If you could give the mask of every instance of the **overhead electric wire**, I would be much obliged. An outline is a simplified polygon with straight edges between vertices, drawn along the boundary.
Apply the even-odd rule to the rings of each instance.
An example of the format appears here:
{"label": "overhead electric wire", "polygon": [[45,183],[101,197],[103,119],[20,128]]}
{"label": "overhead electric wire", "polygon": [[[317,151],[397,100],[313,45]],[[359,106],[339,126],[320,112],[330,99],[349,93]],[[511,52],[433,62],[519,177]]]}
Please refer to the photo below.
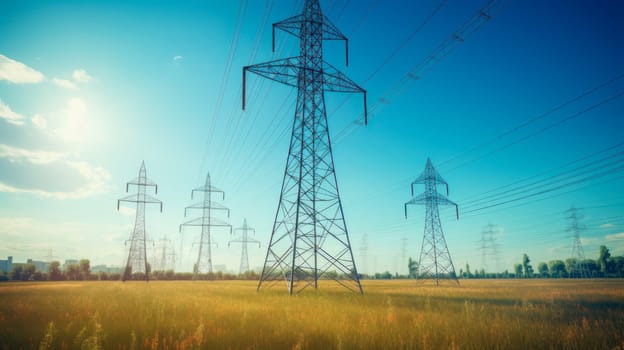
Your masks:
{"label": "overhead electric wire", "polygon": [[599,85],[593,87],[547,111],[525,121],[504,132],[474,146],[469,149],[454,156],[439,163],[438,167],[443,168],[447,164],[452,162],[455,160],[473,152],[503,138],[544,118],[600,90],[615,83],[623,78],[624,78],[624,74],[619,75],[599,84]]}
{"label": "overhead electric wire", "polygon": [[445,174],[451,172],[466,165],[470,164],[490,156],[500,151],[525,141],[553,128],[557,127],[565,123],[584,115],[585,114],[592,111],[597,108],[612,102],[624,96],[624,90],[614,95],[611,96],[582,110],[562,119],[556,121],[540,129],[518,139],[496,148],[488,152],[454,167],[445,170]]}
{"label": "overhead electric wire", "polygon": [[624,151],[623,151],[607,156],[593,162],[576,167],[572,169],[560,172],[552,176],[510,189],[500,192],[492,194],[471,201],[463,202],[463,208],[470,208],[476,206],[481,206],[487,203],[518,195],[522,192],[530,191],[558,183],[562,181],[601,170],[613,165],[622,167]]}
{"label": "overhead electric wire", "polygon": [[205,147],[204,154],[198,175],[198,179],[201,178],[205,165],[206,161],[211,150],[210,148],[211,144],[212,136],[215,130],[226,88],[228,83],[233,60],[237,47],[247,7],[247,0],[240,0],[234,29],[227,56],[223,74],[221,80],[219,91],[208,129]]}
{"label": "overhead electric wire", "polygon": [[[476,32],[493,17],[495,10],[506,0],[490,0],[478,10],[476,14],[464,23],[448,37],[444,40],[428,55],[422,60],[417,63],[380,97],[375,102],[368,110],[368,114],[369,120],[377,115],[380,108],[384,105],[390,103],[392,99],[390,96],[397,96],[401,94],[403,89],[411,82],[420,79],[432,66],[441,61],[470,36]],[[335,137],[336,143],[338,143],[362,124],[359,117],[339,131]]]}

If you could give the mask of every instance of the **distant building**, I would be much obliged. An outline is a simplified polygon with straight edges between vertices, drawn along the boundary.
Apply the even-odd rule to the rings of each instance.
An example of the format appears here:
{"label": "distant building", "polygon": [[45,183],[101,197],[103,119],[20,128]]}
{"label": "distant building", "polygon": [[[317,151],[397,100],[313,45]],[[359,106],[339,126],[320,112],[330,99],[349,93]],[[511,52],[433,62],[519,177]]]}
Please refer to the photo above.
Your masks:
{"label": "distant building", "polygon": [[79,265],[79,260],[75,259],[66,259],[62,267],[63,271],[66,271],[69,265]]}
{"label": "distant building", "polygon": [[7,260],[0,260],[0,271],[4,272],[8,272],[12,271],[13,263],[13,258],[12,256],[8,256]]}
{"label": "distant building", "polygon": [[31,259],[27,259],[27,264],[34,264],[37,271],[46,272],[47,272],[49,263],[47,262],[42,261],[38,261]]}
{"label": "distant building", "polygon": [[121,273],[122,269],[121,267],[110,267],[106,265],[96,265],[92,267],[91,268],[91,273],[97,273],[101,272],[110,273]]}

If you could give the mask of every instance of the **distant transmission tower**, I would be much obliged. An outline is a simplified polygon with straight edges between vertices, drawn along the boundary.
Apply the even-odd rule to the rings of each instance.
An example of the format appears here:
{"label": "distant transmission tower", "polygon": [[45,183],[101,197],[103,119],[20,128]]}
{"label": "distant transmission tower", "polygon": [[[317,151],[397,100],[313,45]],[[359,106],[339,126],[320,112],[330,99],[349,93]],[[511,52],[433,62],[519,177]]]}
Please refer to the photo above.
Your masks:
{"label": "distant transmission tower", "polygon": [[361,251],[360,256],[362,269],[359,271],[362,273],[369,274],[368,265],[368,234],[365,233],[362,238]]}
{"label": "distant transmission tower", "polygon": [[260,249],[260,241],[249,237],[248,233],[251,232],[255,233],[255,229],[248,227],[246,219],[244,219],[243,226],[234,230],[235,232],[239,231],[242,232],[241,236],[237,237],[232,240],[228,242],[228,248],[231,243],[241,243],[242,249],[241,255],[241,259],[239,273],[242,274],[250,270],[249,265],[247,243],[257,243]]}
{"label": "distant transmission tower", "polygon": [[144,162],[142,162],[139,172],[139,177],[127,183],[126,188],[126,192],[130,191],[128,186],[133,185],[137,186],[137,193],[128,196],[118,200],[117,207],[119,211],[120,202],[129,202],[136,203],[136,216],[134,228],[130,240],[130,248],[127,261],[122,276],[122,282],[131,279],[133,274],[138,273],[142,274],[145,280],[148,281],[150,269],[148,265],[146,248],[147,242],[145,226],[145,204],[152,203],[160,204],[160,211],[162,214],[162,202],[146,193],[146,188],[151,186],[155,187],[155,193],[157,194],[158,185],[146,177],[146,171]]}
{"label": "distant transmission tower", "polygon": [[[258,286],[258,290],[265,284],[269,286],[285,280],[290,295],[311,286],[317,288],[319,279],[331,276],[327,272],[336,271],[338,276],[335,280],[340,284],[355,292],[363,293],[353,256],[338,190],[327,120],[324,98],[325,91],[363,93],[366,107],[366,92],[334,67],[323,61],[323,40],[344,40],[348,49],[348,40],[323,14],[318,0],[304,0],[303,13],[274,24],[273,29],[277,28],[300,38],[300,56],[243,67],[243,110],[245,106],[246,73],[250,72],[299,89],[290,144],[282,185],[280,198],[264,265]],[[367,119],[365,106],[364,124]]]}
{"label": "distant transmission tower", "polygon": [[226,221],[211,216],[213,210],[226,211],[229,218],[229,209],[221,204],[213,200],[212,193],[221,193],[222,201],[225,197],[225,192],[211,185],[210,173],[208,173],[205,181],[205,185],[192,190],[191,195],[192,200],[194,196],[194,192],[204,192],[204,197],[202,201],[185,208],[185,218],[188,209],[201,209],[203,213],[201,217],[188,221],[180,225],[180,233],[183,226],[201,226],[201,235],[199,243],[199,250],[197,260],[193,267],[193,278],[198,279],[200,273],[213,273],[212,265],[211,246],[213,244],[211,236],[211,227],[229,227],[231,235],[232,231],[232,227]]}
{"label": "distant transmission tower", "polygon": [[407,219],[407,205],[421,204],[426,206],[424,234],[418,268],[417,278],[422,280],[431,279],[438,285],[441,279],[446,279],[454,281],[459,284],[445,238],[443,232],[439,214],[439,205],[454,205],[456,208],[457,218],[459,217],[457,204],[451,201],[443,195],[437,192],[437,184],[442,184],[446,185],[446,191],[448,196],[448,184],[435,169],[429,158],[424,171],[411,185],[412,197],[413,193],[414,184],[425,184],[425,192],[415,197],[405,204],[405,215]]}
{"label": "distant transmission tower", "polygon": [[[485,227],[484,227],[481,233],[481,239],[478,241],[481,252],[482,264],[482,268],[487,272],[494,272],[489,270],[493,268],[498,272],[500,263],[499,256],[499,245],[496,241],[496,237],[498,232],[495,225],[490,223]],[[493,260],[494,260],[494,266],[490,266],[487,262]]]}
{"label": "distant transmission tower", "polygon": [[406,254],[407,250],[407,245],[408,239],[404,236],[401,240],[401,256],[400,267],[398,271],[396,271],[400,274],[402,270],[407,269],[409,275],[409,268],[407,268]]}
{"label": "distant transmission tower", "polygon": [[175,253],[172,241],[165,236],[159,240],[159,245],[157,249],[158,256],[155,257],[154,261],[156,262],[155,265],[154,270],[164,271],[171,270],[175,270]]}
{"label": "distant transmission tower", "polygon": [[566,229],[567,232],[571,232],[573,237],[572,252],[572,256],[574,263],[571,269],[569,277],[572,278],[589,278],[590,276],[589,270],[585,262],[585,256],[580,237],[580,232],[586,228],[584,226],[579,224],[579,220],[582,219],[582,215],[576,207],[573,206],[565,212],[569,214],[567,218],[569,223]]}

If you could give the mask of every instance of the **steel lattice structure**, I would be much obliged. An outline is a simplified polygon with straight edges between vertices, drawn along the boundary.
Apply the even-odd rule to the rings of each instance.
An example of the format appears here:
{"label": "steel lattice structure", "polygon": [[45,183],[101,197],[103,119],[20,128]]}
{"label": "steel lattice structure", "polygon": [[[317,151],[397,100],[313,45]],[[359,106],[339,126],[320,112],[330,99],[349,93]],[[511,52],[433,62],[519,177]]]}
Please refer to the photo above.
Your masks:
{"label": "steel lattice structure", "polygon": [[185,208],[184,216],[186,217],[187,209],[198,209],[202,210],[202,216],[184,223],[178,227],[181,234],[183,226],[197,226],[201,227],[201,236],[198,244],[199,248],[197,260],[193,267],[193,278],[198,279],[200,273],[212,273],[212,253],[211,246],[216,243],[212,241],[211,232],[211,227],[229,227],[231,235],[232,231],[232,227],[225,221],[216,217],[212,217],[211,212],[214,210],[223,211],[227,211],[228,219],[230,213],[229,209],[223,205],[213,200],[212,193],[221,193],[223,201],[225,198],[225,192],[211,185],[211,180],[210,175],[208,172],[204,186],[193,189],[191,193],[192,200],[195,192],[203,192],[204,196],[203,201],[194,204]]}
{"label": "steel lattice structure", "polygon": [[425,216],[425,225],[421,250],[419,261],[417,277],[420,280],[432,279],[437,287],[441,280],[451,280],[459,284],[444,235],[439,214],[439,205],[454,205],[456,208],[457,218],[459,218],[457,204],[453,202],[437,191],[437,185],[442,184],[446,186],[446,192],[448,197],[448,184],[435,169],[430,159],[428,159],[424,171],[411,185],[411,192],[413,197],[415,184],[424,184],[425,188],[425,192],[415,197],[405,204],[405,216],[407,219],[407,205],[425,205],[426,209]]}
{"label": "steel lattice structure", "polygon": [[232,240],[228,242],[228,247],[233,243],[241,243],[242,248],[240,265],[239,274],[242,274],[250,270],[249,266],[248,251],[247,243],[257,243],[260,249],[260,241],[249,237],[249,232],[253,232],[255,236],[255,230],[247,225],[246,219],[245,219],[242,227],[234,229],[235,232],[242,232],[240,237],[237,237]]}
{"label": "steel lattice structure", "polygon": [[137,193],[125,197],[118,200],[117,207],[118,211],[121,202],[129,202],[136,203],[136,215],[134,228],[130,240],[130,247],[127,261],[122,276],[122,282],[132,278],[133,274],[140,273],[145,280],[148,281],[150,269],[148,266],[146,246],[147,242],[145,224],[145,205],[151,203],[160,204],[160,210],[162,214],[162,202],[146,193],[147,187],[154,187],[157,195],[158,188],[157,184],[147,178],[145,165],[143,161],[139,171],[139,177],[125,184],[127,193],[130,185],[137,186]]}
{"label": "steel lattice structure", "polygon": [[273,24],[273,50],[275,46],[275,28],[280,29],[300,39],[300,56],[243,67],[243,110],[245,106],[246,73],[250,72],[298,89],[297,101],[289,150],[281,190],[280,198],[264,265],[258,287],[258,291],[264,285],[269,286],[285,280],[290,295],[311,286],[318,288],[318,282],[327,272],[335,271],[339,277],[334,280],[355,292],[363,293],[353,256],[338,189],[328,127],[324,95],[326,91],[364,93],[364,122],[367,123],[366,108],[366,91],[329,64],[323,61],[323,40],[343,40],[348,48],[348,39],[323,14],[318,0],[305,0],[302,13]]}
{"label": "steel lattice structure", "polygon": [[160,243],[154,252],[154,264],[153,271],[160,271],[175,270],[175,251],[173,247],[173,242],[165,236],[157,241]]}
{"label": "steel lattice structure", "polygon": [[580,232],[586,228],[578,222],[583,216],[579,213],[579,209],[573,206],[565,213],[569,213],[568,220],[569,224],[566,230],[567,232],[571,232],[573,237],[572,254],[573,263],[571,267],[569,277],[572,278],[591,278],[589,270],[585,262],[585,256],[580,237]]}
{"label": "steel lattice structure", "polygon": [[[481,268],[486,272],[498,272],[500,263],[499,251],[500,245],[495,241],[497,241],[496,237],[498,233],[498,230],[496,226],[490,223],[484,227],[481,233],[481,239],[478,241],[481,252]],[[490,267],[488,264],[488,258],[493,258],[495,265]],[[494,271],[490,271],[494,267]]]}

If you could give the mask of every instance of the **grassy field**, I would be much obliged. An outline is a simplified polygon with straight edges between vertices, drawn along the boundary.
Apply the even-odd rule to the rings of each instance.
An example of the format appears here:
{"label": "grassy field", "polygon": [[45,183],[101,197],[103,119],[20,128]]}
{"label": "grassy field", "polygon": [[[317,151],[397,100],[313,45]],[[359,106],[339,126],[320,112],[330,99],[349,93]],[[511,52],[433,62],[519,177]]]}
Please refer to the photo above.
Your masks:
{"label": "grassy field", "polygon": [[0,283],[0,347],[4,349],[88,349],[93,348],[116,349],[327,349],[534,349],[553,348],[576,349],[624,349],[624,280],[464,280],[460,287],[444,286],[438,288],[418,285],[413,281],[364,281],[365,296],[353,294],[335,285],[320,285],[318,291],[309,290],[290,298],[284,289],[276,288],[255,293],[255,283],[246,281],[200,282],[80,282]]}

